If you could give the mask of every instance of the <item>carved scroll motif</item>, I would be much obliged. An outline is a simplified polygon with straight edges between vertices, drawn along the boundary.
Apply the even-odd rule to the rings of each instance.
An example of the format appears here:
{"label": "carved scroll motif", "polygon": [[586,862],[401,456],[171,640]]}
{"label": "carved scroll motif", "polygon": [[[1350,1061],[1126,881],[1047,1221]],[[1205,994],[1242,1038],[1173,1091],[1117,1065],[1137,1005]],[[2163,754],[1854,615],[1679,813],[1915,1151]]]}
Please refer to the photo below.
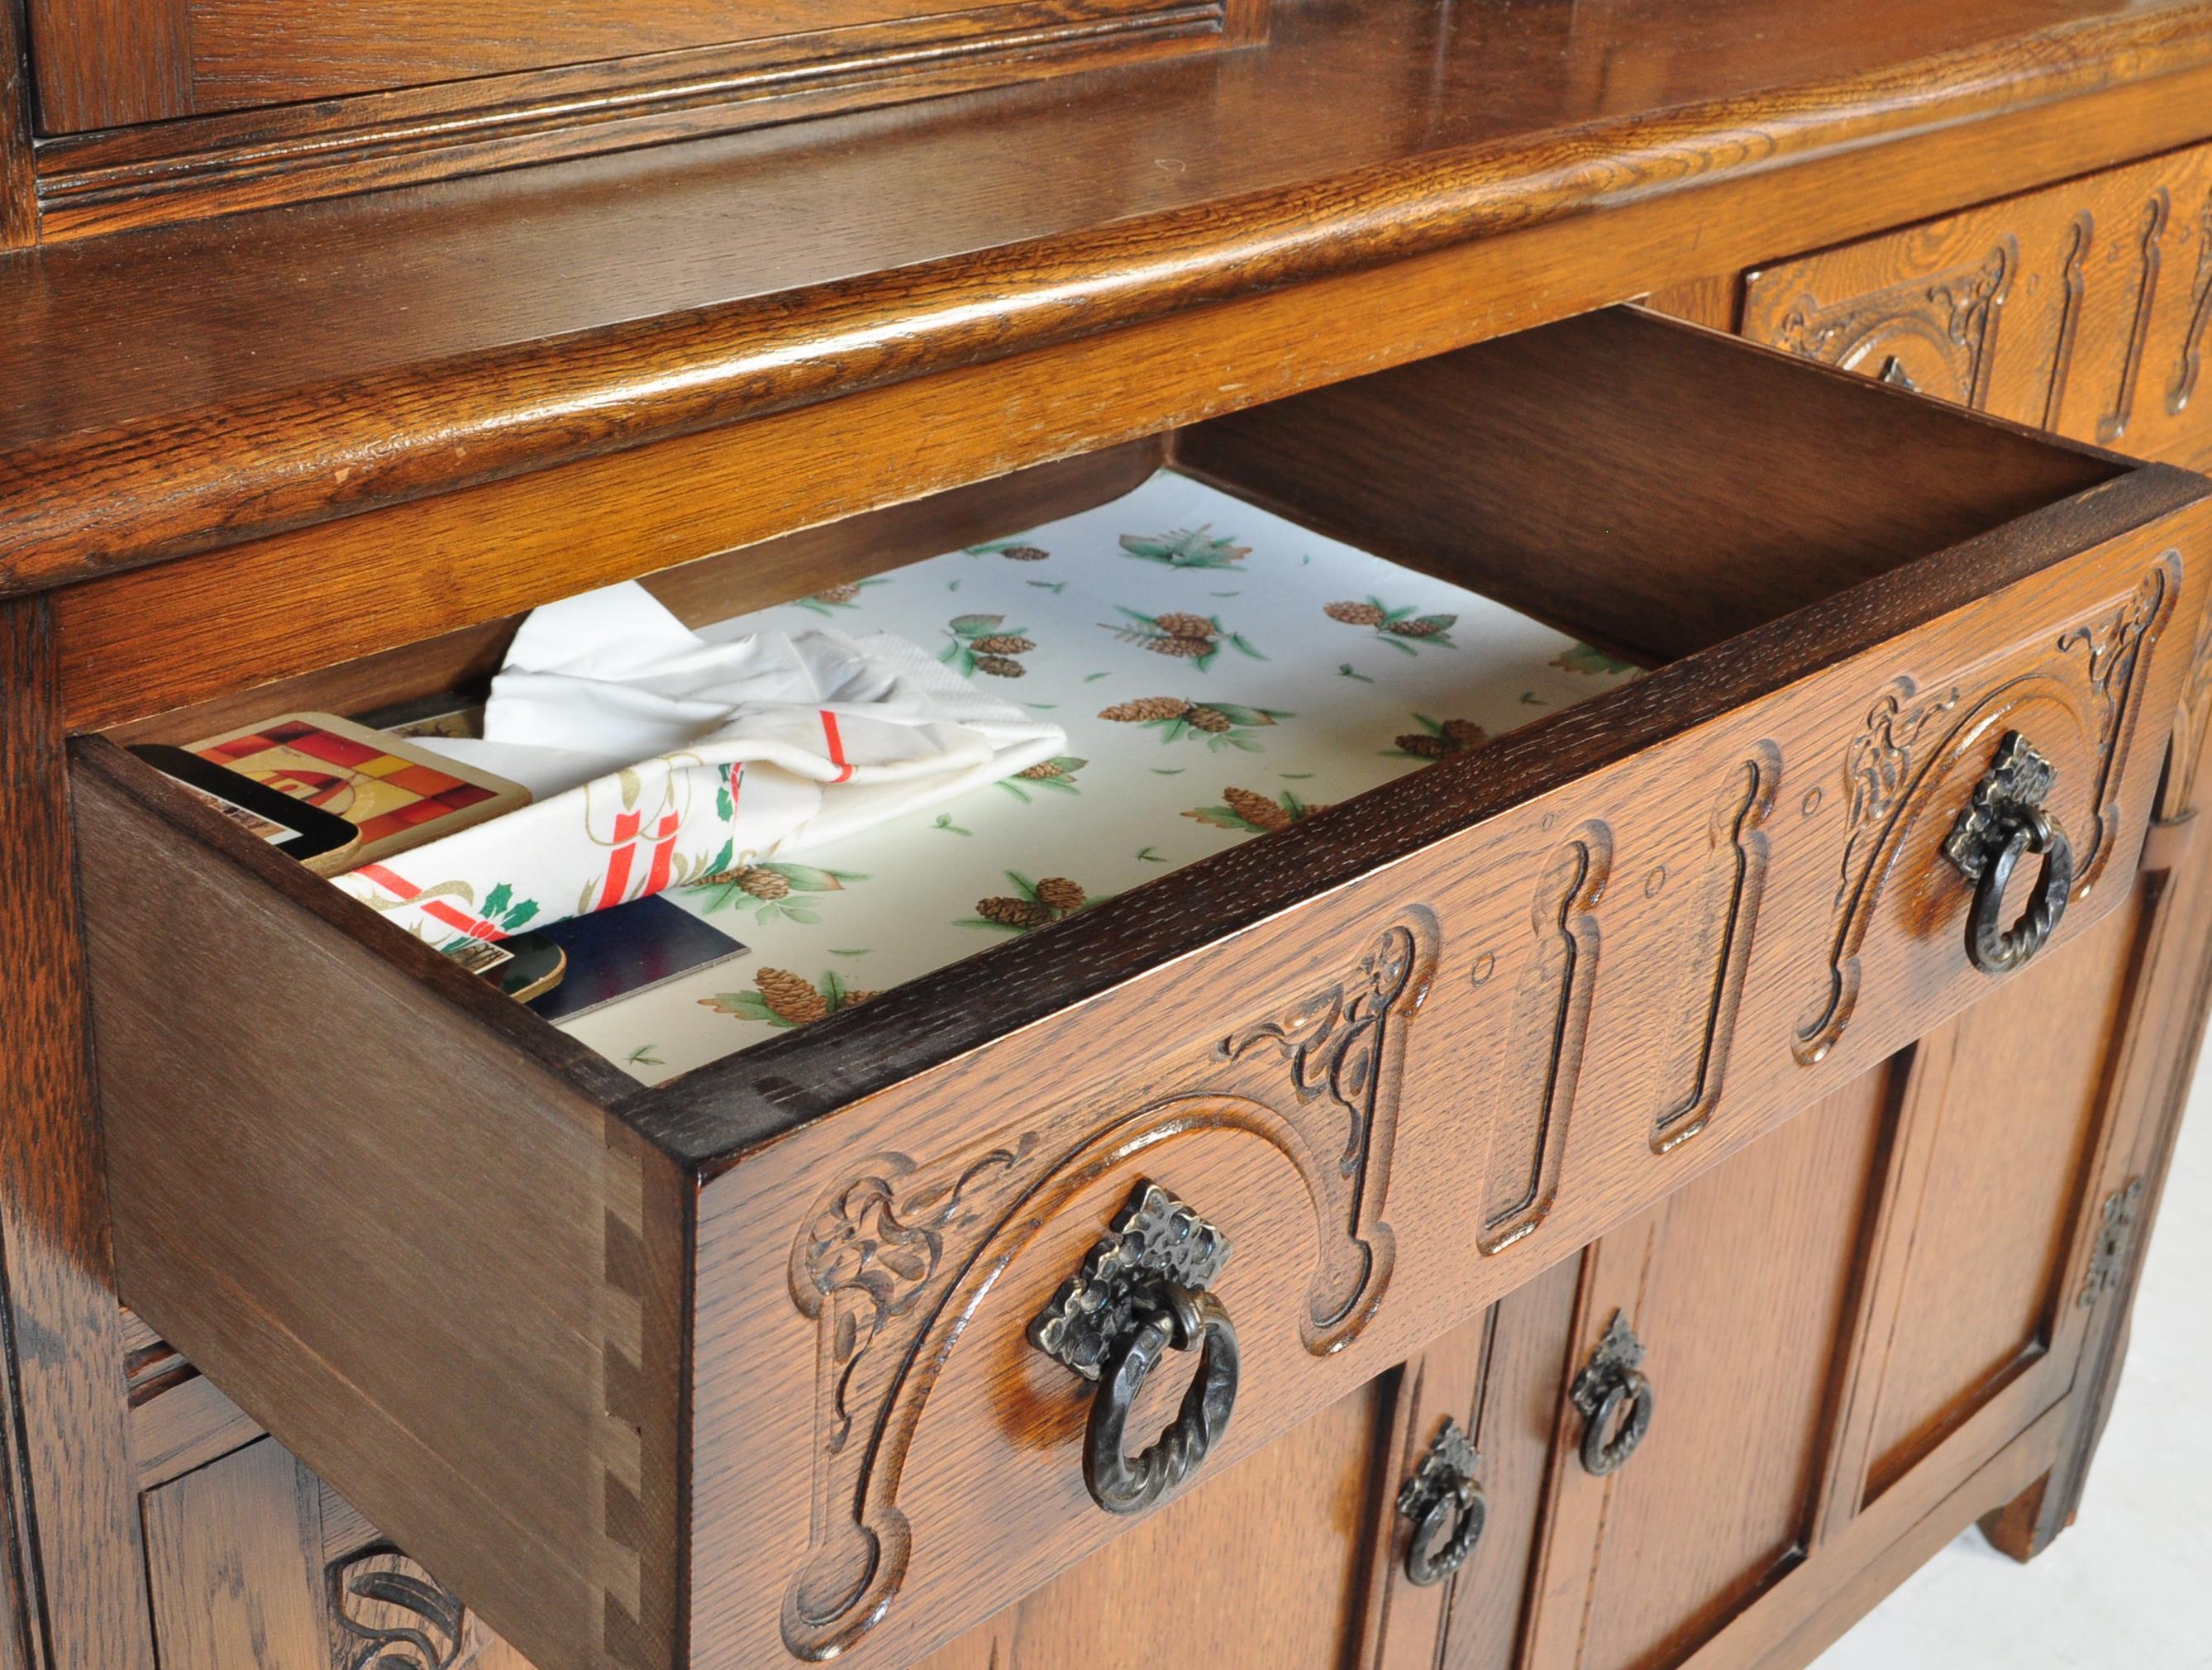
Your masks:
{"label": "carved scroll motif", "polygon": [[2166,392],[2166,401],[2168,413],[2178,416],[2189,406],[2201,376],[2203,350],[2208,328],[2212,328],[2212,194],[2209,192],[2200,216],[2198,263],[2190,317],[2179,350],[2174,373]]}
{"label": "carved scroll motif", "polygon": [[1834,907],[1836,926],[1826,999],[1799,1025],[1793,1052],[1802,1066],[1823,1060],[1847,1023],[1860,987],[1857,952],[1882,878],[1874,860],[1876,849],[1888,839],[1925,756],[1928,730],[1957,707],[1961,693],[1954,687],[1923,697],[1911,677],[1899,677],[1877,697],[1846,754],[1844,774],[1848,790],[1848,830]]}
{"label": "carved scroll motif", "polygon": [[2201,619],[2172,735],[2168,767],[2158,815],[2165,822],[2177,823],[2189,817],[2195,810],[2195,780],[2209,718],[2212,720],[2212,610],[2207,610]]}
{"label": "carved scroll motif", "polygon": [[456,1670],[465,1651],[475,1649],[473,1622],[461,1601],[392,1545],[380,1543],[330,1563],[325,1573],[333,1670]]}
{"label": "carved scroll motif", "polygon": [[1288,1066],[1291,1085],[1301,1106],[1323,1097],[1333,1105],[1344,1137],[1334,1169],[1346,1181],[1340,1210],[1347,1229],[1344,1238],[1324,1242],[1325,1273],[1312,1294],[1308,1319],[1310,1347],[1331,1350],[1343,1342],[1331,1334],[1352,1319],[1370,1289],[1379,1297],[1378,1273],[1386,1277],[1392,1250],[1389,1228],[1379,1217],[1395,1142],[1396,1060],[1385,1061],[1385,1051],[1403,1048],[1402,1029],[1390,1025],[1421,964],[1423,949],[1411,929],[1399,925],[1385,932],[1351,978],[1333,985],[1278,1017],[1231,1035],[1218,1048],[1220,1059],[1234,1061],[1258,1054],[1276,1054]]}
{"label": "carved scroll motif", "polygon": [[2179,554],[2169,550],[2148,567],[2131,595],[2090,620],[2058,635],[2045,661],[2003,679],[1966,704],[1958,686],[1923,697],[1909,677],[1898,678],[1876,699],[1845,755],[1844,774],[1850,788],[1849,828],[1836,899],[1831,950],[1820,995],[1798,1025],[1792,1044],[1796,1060],[1808,1066],[1826,1058],[1849,1023],[1862,987],[1859,953],[1904,841],[1923,813],[1941,800],[1945,774],[2008,714],[2033,700],[2070,717],[2089,771],[2091,823],[2081,841],[2075,896],[2087,892],[2118,842],[2118,793],[2140,707],[2142,664],[2171,616],[2181,584]]}
{"label": "carved scroll motif", "polygon": [[2071,227],[2071,240],[2062,272],[2063,305],[2052,369],[2046,392],[2042,427],[2058,433],[2084,304],[2086,262],[2094,235],[2094,218],[2087,209],[2078,212]]}
{"label": "carved scroll motif", "polygon": [[1535,944],[1516,988],[1507,1076],[1500,1089],[1485,1174],[1486,1202],[1478,1248],[1486,1255],[1498,1253],[1540,1225],[1556,1199],[1584,1046],[1599,952],[1599,927],[1594,911],[1609,876],[1613,839],[1606,824],[1589,822],[1552,855],[1536,890],[1530,914]]}
{"label": "carved scroll motif", "polygon": [[1705,1130],[1719,1100],[1770,856],[1764,825],[1772,807],[1780,774],[1779,751],[1765,743],[1759,750],[1739,764],[1715,802],[1709,826],[1709,852],[1694,903],[1693,940],[1686,964],[1685,1000],[1703,989],[1702,1002],[1684,1001],[1680,1033],[1664,1058],[1680,1090],[1653,1118],[1650,1139],[1655,1152],[1667,1152]]}
{"label": "carved scroll motif", "polygon": [[2131,419],[2143,355],[2148,345],[2162,263],[2161,246],[2171,209],[2171,197],[2165,187],[2155,189],[2146,206],[2140,239],[2140,261],[2133,314],[2125,343],[2120,376],[2112,406],[2100,420],[2097,433],[2099,442],[2108,445],[2123,436]]}
{"label": "carved scroll motif", "polygon": [[1374,1313],[1388,1284],[1395,1249],[1383,1212],[1404,1053],[1403,1031],[1432,979],[1438,933],[1432,915],[1415,908],[1382,932],[1345,977],[1222,1038],[1186,1088],[1103,1120],[1080,1108],[1016,1139],[924,1163],[903,1155],[881,1155],[858,1168],[819,1200],[792,1248],[789,1284],[797,1309],[817,1323],[817,1357],[810,1550],[783,1598],[785,1644],[799,1658],[825,1660],[846,1649],[881,1618],[902,1582],[911,1552],[911,1526],[896,1503],[905,1457],[935,1380],[993,1280],[1051,1218],[1058,1205],[1142,1150],[1198,1130],[1239,1133],[1266,1143],[1293,1166],[1314,1208],[1318,1253],[1301,1339],[1317,1355],[1346,1344]]}
{"label": "carved scroll motif", "polygon": [[2086,657],[2088,683],[2097,713],[2096,747],[2100,762],[2094,824],[2086,842],[2078,842],[2075,894],[2085,894],[2100,875],[2115,844],[2120,810],[2116,798],[2135,726],[2137,663],[2162,626],[2179,591],[2180,563],[2178,552],[2167,552],[2145,573],[2131,598],[2109,613],[2059,636],[2058,649]]}
{"label": "carved scroll motif", "polygon": [[1826,305],[1805,295],[1784,316],[1776,344],[1794,354],[1849,369],[1873,371],[1881,380],[1980,408],[1988,403],[1999,322],[2019,261],[2018,244],[2008,234],[1980,261]]}

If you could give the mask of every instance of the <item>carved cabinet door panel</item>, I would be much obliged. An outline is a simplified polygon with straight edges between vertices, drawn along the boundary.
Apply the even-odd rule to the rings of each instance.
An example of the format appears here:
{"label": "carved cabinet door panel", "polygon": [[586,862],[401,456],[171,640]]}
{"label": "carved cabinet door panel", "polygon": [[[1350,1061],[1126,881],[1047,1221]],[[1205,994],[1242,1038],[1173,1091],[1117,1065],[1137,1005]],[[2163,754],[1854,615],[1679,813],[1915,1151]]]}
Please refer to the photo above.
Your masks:
{"label": "carved cabinet door panel", "polygon": [[264,1437],[149,1491],[142,1498],[156,1648],[162,1670],[532,1670],[526,1661],[483,1626],[458,1599],[387,1542],[275,1440]]}
{"label": "carved cabinet door panel", "polygon": [[2117,1270],[2141,1192],[2130,1193],[2134,1127],[2142,1110],[2120,1094],[2130,1006],[2156,900],[2137,884],[2124,905],[2074,944],[1921,1041],[1903,1098],[1880,1218],[1864,1327],[1869,1341],[1840,1415],[1835,1526],[1871,1508],[1907,1478],[1945,1487],[1968,1476],[2064,1398],[2072,1385],[2088,1320]]}
{"label": "carved cabinet door panel", "polygon": [[1828,1475],[1832,1412],[1852,1347],[1859,1272],[1895,1101],[1889,1067],[1865,1074],[1589,1250],[1584,1256],[1564,1396],[1557,1398],[1548,1521],[1534,1580],[1526,1663],[1537,1670],[1653,1670],[1688,1656],[1799,1565],[1814,1539]]}
{"label": "carved cabinet door panel", "polygon": [[2212,395],[2203,361],[2212,348],[2212,147],[2198,147],[2019,196],[1755,271],[1747,280],[1743,332],[1771,345],[2135,456],[2201,467],[2212,458]]}
{"label": "carved cabinet door panel", "polygon": [[1364,1618],[1375,1463],[1393,1411],[1388,1378],[1350,1394],[1237,1467],[1204,1481],[1134,1531],[921,1662],[915,1670],[1150,1670],[1164,1664],[1295,1670],[1338,1670],[1349,1662]]}
{"label": "carved cabinet door panel", "polygon": [[1361,1670],[1510,1670],[1516,1661],[1528,1582],[1536,1547],[1576,1312],[1579,1260],[1570,1259],[1555,1265],[1479,1317],[1434,1342],[1397,1372],[1390,1445],[1375,1506],[1378,1517],[1370,1615]]}

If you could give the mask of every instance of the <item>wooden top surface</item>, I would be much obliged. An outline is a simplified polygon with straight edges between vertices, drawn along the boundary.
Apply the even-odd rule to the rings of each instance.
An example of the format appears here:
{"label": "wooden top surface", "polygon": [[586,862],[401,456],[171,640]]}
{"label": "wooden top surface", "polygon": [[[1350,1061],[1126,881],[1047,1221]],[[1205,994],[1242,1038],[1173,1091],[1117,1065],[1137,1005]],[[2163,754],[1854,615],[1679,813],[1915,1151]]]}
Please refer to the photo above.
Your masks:
{"label": "wooden top surface", "polygon": [[0,591],[32,589],[761,413],[1574,214],[2212,64],[2212,0],[1979,0],[1934,7],[1916,0],[1338,0],[1282,5],[1269,46],[1157,67],[1115,70],[447,185],[339,200],[0,255]]}

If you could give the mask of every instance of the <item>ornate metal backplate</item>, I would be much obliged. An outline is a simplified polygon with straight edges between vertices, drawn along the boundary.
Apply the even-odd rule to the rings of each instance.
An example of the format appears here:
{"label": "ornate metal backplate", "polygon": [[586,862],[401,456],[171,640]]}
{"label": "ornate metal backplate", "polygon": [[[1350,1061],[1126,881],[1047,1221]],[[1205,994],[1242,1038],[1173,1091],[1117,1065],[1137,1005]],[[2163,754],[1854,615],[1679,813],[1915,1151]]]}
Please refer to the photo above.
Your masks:
{"label": "ornate metal backplate", "polygon": [[1945,855],[1971,880],[1979,881],[1994,852],[2005,844],[1998,826],[2024,808],[2041,808],[2056,780],[2057,768],[2016,731],[2005,737],[1986,774],[1978,783],[1944,843]]}
{"label": "ornate metal backplate", "polygon": [[1231,1247],[1223,1232],[1154,1183],[1140,1184],[1103,1237],[1092,1248],[1078,1273],[1067,1280],[1028,1328],[1030,1342],[1085,1378],[1096,1382],[1112,1345],[1131,1329],[1163,1282],[1194,1290],[1210,1287],[1230,1257]]}
{"label": "ornate metal backplate", "polygon": [[1570,1388],[1570,1400],[1586,1419],[1580,1450],[1583,1465],[1592,1475],[1603,1476],[1618,1470],[1632,1456],[1650,1430],[1654,1401],[1651,1383],[1639,1372],[1646,1351],[1628,1324],[1624,1312],[1616,1311],[1601,1341]]}
{"label": "ornate metal backplate", "polygon": [[1474,1477],[1481,1461],[1471,1438],[1449,1415],[1423,1459],[1402,1487],[1395,1506],[1412,1527],[1403,1568],[1409,1581],[1422,1588],[1442,1582],[1464,1564],[1482,1535],[1487,1510]]}
{"label": "ornate metal backplate", "polygon": [[1448,1417],[1417,1468],[1402,1487],[1396,1503],[1400,1515],[1418,1521],[1435,1502],[1456,1492],[1479,1471],[1480,1457],[1471,1438],[1452,1417]]}

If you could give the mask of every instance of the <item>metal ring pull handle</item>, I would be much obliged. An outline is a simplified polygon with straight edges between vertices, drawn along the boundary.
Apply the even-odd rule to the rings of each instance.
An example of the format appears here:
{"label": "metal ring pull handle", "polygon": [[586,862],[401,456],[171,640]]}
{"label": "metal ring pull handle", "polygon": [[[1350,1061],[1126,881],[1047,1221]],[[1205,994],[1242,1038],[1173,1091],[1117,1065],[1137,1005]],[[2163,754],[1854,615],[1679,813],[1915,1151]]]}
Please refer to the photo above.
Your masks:
{"label": "metal ring pull handle", "polygon": [[[1229,1424],[1238,1388],[1239,1358],[1237,1335],[1226,1311],[1211,1294],[1165,1284],[1159,1290],[1159,1305],[1115,1346],[1094,1397],[1086,1434],[1084,1474],[1092,1498],[1111,1513],[1139,1512],[1178,1490],[1199,1467]],[[1169,1350],[1200,1352],[1197,1369],[1184,1394],[1176,1418],[1151,1446],[1133,1459],[1124,1452],[1125,1432],[1132,1411],[1150,1373]]]}
{"label": "metal ring pull handle", "polygon": [[1569,1397],[1586,1419],[1579,1454],[1583,1468],[1592,1475],[1607,1476],[1626,1464],[1649,1434],[1656,1397],[1650,1382],[1638,1371],[1645,1350],[1630,1328],[1623,1314],[1617,1311],[1601,1342],[1571,1387]]}
{"label": "metal ring pull handle", "polygon": [[[1178,1490],[1200,1467],[1228,1428],[1238,1388],[1240,1350],[1228,1312],[1208,1290],[1230,1255],[1230,1243],[1220,1231],[1158,1186],[1141,1184],[1074,1275],[1029,1326],[1030,1342],[1080,1375],[1098,1382],[1086,1431],[1083,1467],[1086,1486],[1098,1505],[1118,1515],[1140,1512]],[[1169,1352],[1198,1352],[1196,1369],[1175,1419],[1153,1443],[1133,1459],[1125,1453],[1127,1424],[1149,1375]]]}
{"label": "metal ring pull handle", "polygon": [[1486,1522],[1486,1499],[1474,1479],[1480,1460],[1468,1436],[1449,1416],[1416,1471],[1407,1479],[1396,1502],[1398,1512],[1413,1523],[1403,1562],[1405,1576],[1415,1586],[1428,1587],[1442,1582],[1465,1564],[1480,1541]]}
{"label": "metal ring pull handle", "polygon": [[[2027,962],[2039,950],[2063,919],[2075,878],[2075,861],[2069,840],[2043,805],[2056,778],[2056,768],[2017,732],[2008,733],[1944,844],[1945,854],[1976,885],[1966,926],[1966,951],[1974,968],[1992,975],[2004,974]],[[2017,922],[2008,929],[2003,920],[2004,896],[2023,857],[2039,855],[2043,864],[2031,900]]]}

